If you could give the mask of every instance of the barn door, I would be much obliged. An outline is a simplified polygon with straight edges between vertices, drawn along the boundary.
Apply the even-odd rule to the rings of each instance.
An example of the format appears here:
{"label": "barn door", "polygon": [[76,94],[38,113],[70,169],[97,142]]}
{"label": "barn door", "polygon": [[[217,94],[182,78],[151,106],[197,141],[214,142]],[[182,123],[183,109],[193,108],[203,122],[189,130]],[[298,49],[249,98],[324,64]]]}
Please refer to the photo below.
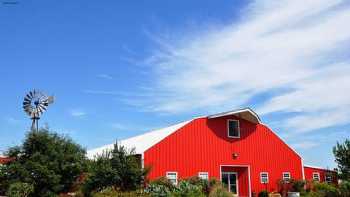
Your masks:
{"label": "barn door", "polygon": [[222,180],[221,180],[222,182],[227,188],[230,192],[238,196],[238,190],[237,177],[237,173],[235,172],[222,172]]}

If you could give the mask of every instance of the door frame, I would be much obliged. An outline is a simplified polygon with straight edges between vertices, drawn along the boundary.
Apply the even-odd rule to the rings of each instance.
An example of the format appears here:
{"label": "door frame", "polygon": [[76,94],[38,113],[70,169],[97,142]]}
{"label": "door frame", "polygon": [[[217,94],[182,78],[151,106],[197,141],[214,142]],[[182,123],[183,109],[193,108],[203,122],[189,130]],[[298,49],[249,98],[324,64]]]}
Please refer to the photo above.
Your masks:
{"label": "door frame", "polygon": [[[223,174],[230,174],[228,175],[234,174],[236,177],[236,184],[235,182],[236,186],[236,194],[235,195],[239,196],[239,187],[238,183],[239,185],[238,180],[238,172],[222,172],[221,176]],[[231,192],[230,189],[231,191],[230,186],[230,180],[228,180],[229,184],[229,189],[228,187],[229,192]],[[230,178],[231,177],[227,178],[230,179]],[[222,182],[222,179],[221,180]]]}
{"label": "door frame", "polygon": [[[251,180],[250,169],[250,165],[233,165],[227,164],[229,165],[221,165],[219,166],[220,178],[220,182],[222,179],[222,167],[244,167],[248,169],[248,187],[249,197],[251,197]],[[238,190],[237,194],[238,196],[239,189],[238,187],[238,189],[237,192]],[[237,177],[237,183],[238,181],[238,175]]]}

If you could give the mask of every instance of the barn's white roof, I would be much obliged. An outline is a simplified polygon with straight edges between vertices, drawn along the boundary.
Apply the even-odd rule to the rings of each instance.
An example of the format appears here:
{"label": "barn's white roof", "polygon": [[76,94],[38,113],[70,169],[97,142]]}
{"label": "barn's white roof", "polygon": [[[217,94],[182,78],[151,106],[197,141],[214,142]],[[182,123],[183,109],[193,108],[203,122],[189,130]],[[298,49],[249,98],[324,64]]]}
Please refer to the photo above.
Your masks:
{"label": "barn's white roof", "polygon": [[[129,138],[118,142],[119,144],[124,146],[128,149],[136,148],[135,149],[135,150],[137,154],[141,154],[149,148],[159,142],[163,139],[179,129],[188,123],[193,120],[189,120],[189,121],[182,122],[168,127],[156,130],[151,131],[144,134]],[[87,154],[88,158],[93,159],[95,155],[102,154],[104,150],[109,150],[113,149],[114,145],[115,144],[109,144],[98,148],[87,151]]]}
{"label": "barn's white roof", "polygon": [[[148,149],[152,146],[159,142],[166,137],[173,133],[193,120],[194,119],[187,121],[183,122],[161,129],[151,131],[144,134],[129,138],[124,140],[118,141],[119,144],[124,146],[129,149],[135,148],[136,154],[142,154]],[[249,108],[241,109],[210,115],[205,117],[209,119],[213,118],[217,118],[225,116],[234,115],[241,118],[257,124],[261,123],[260,119],[254,111]],[[114,148],[114,144],[110,144],[94,149],[88,151],[87,154],[88,158],[93,159],[97,154],[102,154],[104,150],[110,150]]]}
{"label": "barn's white roof", "polygon": [[234,110],[220,113],[211,115],[208,116],[209,120],[211,118],[217,118],[232,115],[234,115],[238,117],[254,123],[256,124],[260,124],[262,123],[259,117],[252,109],[248,108],[243,108],[245,109]]}

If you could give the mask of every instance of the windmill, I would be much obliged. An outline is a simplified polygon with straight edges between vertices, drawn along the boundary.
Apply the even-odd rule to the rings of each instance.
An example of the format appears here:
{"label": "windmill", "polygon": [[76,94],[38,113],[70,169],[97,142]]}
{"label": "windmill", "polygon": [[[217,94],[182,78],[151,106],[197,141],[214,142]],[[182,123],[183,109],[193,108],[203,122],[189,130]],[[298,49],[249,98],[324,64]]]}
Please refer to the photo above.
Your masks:
{"label": "windmill", "polygon": [[32,124],[31,129],[34,130],[38,131],[38,120],[39,120],[42,113],[46,111],[49,104],[53,103],[54,98],[52,97],[54,96],[48,96],[41,92],[37,90],[32,90],[24,97],[23,106],[23,108],[26,113],[32,120]]}

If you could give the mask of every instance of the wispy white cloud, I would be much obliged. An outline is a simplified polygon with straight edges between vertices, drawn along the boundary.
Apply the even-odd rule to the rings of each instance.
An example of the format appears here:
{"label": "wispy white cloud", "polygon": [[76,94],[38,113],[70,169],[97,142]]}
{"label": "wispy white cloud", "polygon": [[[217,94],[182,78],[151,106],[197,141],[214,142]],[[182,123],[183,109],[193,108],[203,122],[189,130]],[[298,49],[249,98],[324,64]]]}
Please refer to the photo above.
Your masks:
{"label": "wispy white cloud", "polygon": [[87,89],[89,90],[83,90],[83,93],[90,94],[105,95],[113,95],[111,96],[116,95],[120,95],[122,94],[116,91],[112,91],[100,90],[93,90]]}
{"label": "wispy white cloud", "polygon": [[155,74],[154,95],[161,95],[156,98],[149,99],[140,104],[149,110],[170,113],[193,111],[197,109],[210,109],[217,110],[240,107],[259,94],[282,88],[292,91],[276,94],[265,103],[260,103],[259,112],[263,114],[279,112],[299,112],[297,116],[289,117],[283,121],[287,128],[302,132],[321,128],[350,123],[349,115],[350,111],[350,94],[345,94],[350,88],[350,58],[348,54],[350,37],[350,6],[343,0],[332,0],[304,1],[284,0],[280,1],[265,0],[254,2],[242,12],[242,20],[223,27],[203,31],[199,33],[184,32],[182,36],[171,39],[155,38],[160,47],[146,60],[152,67]]}
{"label": "wispy white cloud", "polygon": [[79,109],[73,109],[71,110],[70,111],[70,115],[74,117],[82,117],[87,115],[88,114],[84,111]]}
{"label": "wispy white cloud", "polygon": [[319,145],[319,143],[308,141],[303,141],[305,142],[294,143],[296,144],[291,144],[292,147],[296,149],[308,149],[313,148]]}
{"label": "wispy white cloud", "polygon": [[100,78],[110,80],[114,79],[113,78],[111,75],[105,74],[98,74],[97,77]]}

